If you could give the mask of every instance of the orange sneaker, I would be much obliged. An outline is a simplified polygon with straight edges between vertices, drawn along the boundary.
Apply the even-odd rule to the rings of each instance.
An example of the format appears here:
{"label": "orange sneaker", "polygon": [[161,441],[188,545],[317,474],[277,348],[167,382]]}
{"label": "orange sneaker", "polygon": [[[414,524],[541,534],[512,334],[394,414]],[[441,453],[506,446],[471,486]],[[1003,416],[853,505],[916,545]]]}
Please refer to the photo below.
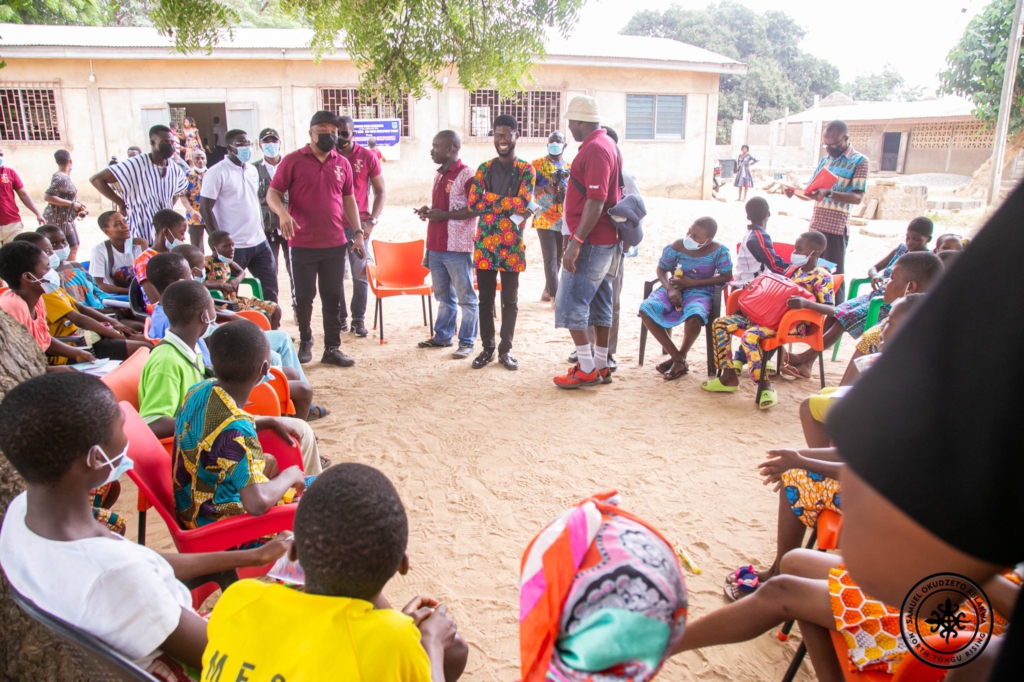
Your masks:
{"label": "orange sneaker", "polygon": [[562,389],[575,389],[584,386],[596,385],[602,382],[600,372],[596,369],[590,373],[584,373],[581,369],[579,364],[575,364],[565,375],[555,377],[553,380],[556,386]]}

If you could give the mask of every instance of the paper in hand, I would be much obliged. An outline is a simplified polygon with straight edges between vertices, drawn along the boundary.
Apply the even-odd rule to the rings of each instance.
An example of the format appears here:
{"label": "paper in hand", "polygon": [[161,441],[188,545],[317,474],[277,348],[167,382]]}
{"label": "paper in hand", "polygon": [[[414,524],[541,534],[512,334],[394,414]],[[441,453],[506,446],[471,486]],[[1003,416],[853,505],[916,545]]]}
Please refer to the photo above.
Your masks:
{"label": "paper in hand", "polygon": [[268,577],[292,585],[304,585],[305,579],[303,569],[298,561],[289,561],[287,553],[280,557],[267,574]]}

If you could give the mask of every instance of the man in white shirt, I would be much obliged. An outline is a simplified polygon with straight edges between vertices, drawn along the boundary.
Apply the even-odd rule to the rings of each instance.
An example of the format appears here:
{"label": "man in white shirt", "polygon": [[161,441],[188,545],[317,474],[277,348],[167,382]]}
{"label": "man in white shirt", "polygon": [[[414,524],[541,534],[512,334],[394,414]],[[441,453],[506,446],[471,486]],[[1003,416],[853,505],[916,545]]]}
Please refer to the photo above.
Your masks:
{"label": "man in white shirt", "polygon": [[235,243],[234,260],[241,269],[246,269],[261,282],[265,300],[277,302],[278,293],[276,260],[265,235],[259,198],[259,174],[249,162],[252,156],[252,145],[245,131],[234,129],[225,134],[228,154],[224,162],[213,166],[205,173],[201,193],[200,209],[208,234],[221,229],[231,235]]}

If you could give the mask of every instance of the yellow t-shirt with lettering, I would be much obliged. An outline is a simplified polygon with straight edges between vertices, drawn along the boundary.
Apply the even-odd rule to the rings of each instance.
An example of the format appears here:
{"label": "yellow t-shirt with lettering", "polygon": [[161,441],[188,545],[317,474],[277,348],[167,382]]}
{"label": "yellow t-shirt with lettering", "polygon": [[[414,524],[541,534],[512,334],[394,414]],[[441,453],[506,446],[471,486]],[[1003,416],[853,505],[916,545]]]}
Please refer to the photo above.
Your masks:
{"label": "yellow t-shirt with lettering", "polygon": [[369,602],[356,599],[305,594],[278,584],[267,584],[252,579],[238,581],[226,590],[212,612],[207,629],[208,643],[203,656],[202,682],[294,682],[332,680],[387,682],[431,682],[430,662],[420,642],[420,634],[412,619],[398,611],[390,609],[375,610]]}

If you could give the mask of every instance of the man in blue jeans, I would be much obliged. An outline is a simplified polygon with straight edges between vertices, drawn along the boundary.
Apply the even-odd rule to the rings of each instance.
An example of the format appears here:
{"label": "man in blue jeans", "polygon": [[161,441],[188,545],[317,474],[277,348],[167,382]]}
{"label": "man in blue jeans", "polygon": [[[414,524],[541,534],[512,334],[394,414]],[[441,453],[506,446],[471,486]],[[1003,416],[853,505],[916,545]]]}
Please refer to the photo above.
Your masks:
{"label": "man in blue jeans", "polygon": [[[588,96],[577,96],[569,104],[566,114],[569,129],[575,140],[580,143],[579,151],[572,163],[565,201],[565,224],[569,232],[569,240],[563,259],[563,269],[555,303],[555,327],[568,329],[576,346],[578,362],[565,374],[554,378],[555,385],[564,390],[612,382],[611,373],[608,367],[608,347],[613,315],[613,278],[621,252],[616,228],[606,211],[621,199],[620,178],[621,156],[614,142],[600,126],[600,114],[597,100]],[[595,343],[592,349],[587,334],[588,327],[594,327]]]}
{"label": "man in blue jeans", "polygon": [[416,211],[422,220],[428,221],[426,266],[430,269],[434,292],[439,304],[433,337],[418,344],[421,348],[451,347],[456,330],[457,312],[462,309],[462,319],[458,334],[459,344],[452,357],[462,359],[471,356],[477,331],[478,315],[478,299],[473,284],[473,255],[476,219],[468,210],[468,193],[475,173],[459,159],[461,140],[455,131],[446,130],[438,133],[432,141],[431,159],[440,166],[434,181],[431,207],[422,207]]}

